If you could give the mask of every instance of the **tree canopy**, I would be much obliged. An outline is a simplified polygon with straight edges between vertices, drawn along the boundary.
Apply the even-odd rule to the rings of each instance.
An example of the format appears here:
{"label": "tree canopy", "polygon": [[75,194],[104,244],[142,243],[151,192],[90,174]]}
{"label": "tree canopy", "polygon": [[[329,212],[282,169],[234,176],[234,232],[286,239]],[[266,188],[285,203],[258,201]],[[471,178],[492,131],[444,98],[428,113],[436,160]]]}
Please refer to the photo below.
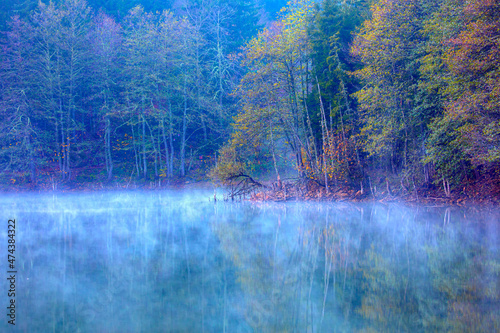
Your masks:
{"label": "tree canopy", "polygon": [[2,3],[0,70],[1,107],[0,164],[4,181],[36,184],[39,179],[50,183],[128,179],[158,183],[186,177],[202,178],[210,171],[211,178],[223,180],[238,174],[268,178],[293,177],[314,182],[327,192],[343,187],[373,195],[415,193],[420,189],[466,194],[479,183],[498,188],[500,173],[499,53],[500,7],[499,0],[397,0],[332,0],[252,1],[248,0],[117,1],[62,0],[53,2],[17,1]]}

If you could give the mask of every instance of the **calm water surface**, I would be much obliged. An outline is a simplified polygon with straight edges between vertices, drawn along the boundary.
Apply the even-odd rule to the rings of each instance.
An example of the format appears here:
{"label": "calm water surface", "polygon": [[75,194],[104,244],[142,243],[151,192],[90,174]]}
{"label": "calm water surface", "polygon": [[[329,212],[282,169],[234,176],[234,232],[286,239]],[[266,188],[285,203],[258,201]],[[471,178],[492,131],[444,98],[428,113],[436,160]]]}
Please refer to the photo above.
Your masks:
{"label": "calm water surface", "polygon": [[[1,264],[0,303],[4,313],[1,317],[0,331],[41,332],[484,332],[500,332],[500,298],[499,211],[435,207],[410,207],[399,205],[332,203],[253,203],[209,202],[210,192],[149,192],[0,196],[2,223],[0,242]],[[7,324],[8,289],[7,258],[7,220],[16,218],[16,327]]]}

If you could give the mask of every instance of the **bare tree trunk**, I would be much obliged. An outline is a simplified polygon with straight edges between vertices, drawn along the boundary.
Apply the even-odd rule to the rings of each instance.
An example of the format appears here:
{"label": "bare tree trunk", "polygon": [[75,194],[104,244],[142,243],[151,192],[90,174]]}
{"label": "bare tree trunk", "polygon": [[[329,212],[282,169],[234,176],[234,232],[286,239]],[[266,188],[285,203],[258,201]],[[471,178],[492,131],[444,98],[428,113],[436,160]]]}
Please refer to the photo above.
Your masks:
{"label": "bare tree trunk", "polygon": [[312,149],[314,153],[315,161],[315,169],[317,172],[317,166],[319,165],[318,160],[318,152],[314,136],[313,132],[310,118],[308,110],[307,105],[308,104],[304,103],[308,129],[309,131],[310,139],[312,142]]}
{"label": "bare tree trunk", "polygon": [[55,124],[56,129],[55,131],[56,143],[57,159],[60,172],[61,170],[62,172],[62,160],[60,150],[62,143],[59,142],[59,137],[60,139],[59,132],[59,122],[56,117]]}
{"label": "bare tree trunk", "polygon": [[70,114],[68,109],[68,113],[66,115],[67,120],[66,125],[66,137],[67,141],[66,146],[66,156],[65,160],[66,164],[65,171],[67,174],[68,178],[72,177],[71,176],[70,163],[71,140],[71,135],[69,125],[71,122]]}
{"label": "bare tree trunk", "polygon": [[136,145],[137,145],[136,141],[135,136],[134,126],[132,124],[131,128],[132,132],[133,144],[134,150],[135,164],[137,172],[138,178],[140,175],[140,156],[137,149]]}
{"label": "bare tree trunk", "polygon": [[36,168],[34,158],[34,147],[32,146],[31,139],[31,128],[29,119],[28,117],[27,136],[27,141],[28,145],[27,145],[29,156],[30,171],[30,175],[31,183],[36,186]]}
{"label": "bare tree trunk", "polygon": [[[145,116],[141,115],[142,121],[142,141],[143,161],[143,176],[145,180],[147,177],[147,167],[146,148],[146,131],[145,126],[146,126],[144,117]],[[143,115],[144,113],[144,107],[143,109]]]}
{"label": "bare tree trunk", "polygon": [[269,124],[270,130],[271,148],[274,166],[276,174],[278,180],[279,182],[280,178],[279,172],[277,166],[277,162],[276,158],[274,141],[273,136],[273,126],[270,109],[268,104],[268,114],[270,125]]}
{"label": "bare tree trunk", "polygon": [[61,99],[59,99],[59,110],[60,114],[61,132],[61,143],[62,163],[62,169],[61,167],[62,178],[64,181],[66,174],[66,143],[65,136],[66,138],[65,131],[64,120],[63,116],[62,103]]}
{"label": "bare tree trunk", "polygon": [[219,113],[220,121],[222,122],[223,117],[222,110],[222,98],[223,94],[222,79],[223,72],[222,71],[222,59],[223,57],[221,45],[220,30],[220,10],[218,10],[217,13],[217,50],[218,68],[218,72],[219,94]]}
{"label": "bare tree trunk", "polygon": [[112,179],[113,168],[113,164],[111,152],[111,128],[110,130],[111,125],[110,121],[109,116],[105,116],[105,122],[106,126],[105,131],[105,156],[107,172],[107,177],[108,181]]}
{"label": "bare tree trunk", "polygon": [[328,195],[329,193],[328,179],[327,152],[327,148],[329,144],[328,139],[329,136],[328,129],[326,121],[326,117],[324,108],[321,96],[320,86],[317,77],[316,78],[317,84],[320,103],[321,119],[321,124],[323,143],[323,169],[326,192]]}
{"label": "bare tree trunk", "polygon": [[162,136],[165,152],[165,156],[166,170],[167,168],[166,173],[167,177],[170,177],[169,166],[170,164],[169,159],[170,159],[166,136],[165,131],[164,117],[163,119],[163,116],[161,121],[162,123]]}
{"label": "bare tree trunk", "polygon": [[174,155],[173,136],[173,123],[171,105],[169,100],[169,138],[171,157],[170,156],[169,175],[172,176],[173,176],[173,163]]}
{"label": "bare tree trunk", "polygon": [[150,132],[151,142],[151,144],[154,150],[154,159],[155,175],[155,179],[158,178],[158,154],[156,142],[153,129],[151,127],[147,121],[145,121],[148,128]]}
{"label": "bare tree trunk", "polygon": [[187,118],[187,80],[185,74],[184,77],[184,106],[183,110],[182,131],[181,143],[180,160],[180,172],[182,177],[186,176],[185,175],[185,152],[186,140]]}
{"label": "bare tree trunk", "polygon": [[443,188],[446,196],[449,197],[450,197],[451,194],[450,189],[450,185],[448,180],[443,177]]}

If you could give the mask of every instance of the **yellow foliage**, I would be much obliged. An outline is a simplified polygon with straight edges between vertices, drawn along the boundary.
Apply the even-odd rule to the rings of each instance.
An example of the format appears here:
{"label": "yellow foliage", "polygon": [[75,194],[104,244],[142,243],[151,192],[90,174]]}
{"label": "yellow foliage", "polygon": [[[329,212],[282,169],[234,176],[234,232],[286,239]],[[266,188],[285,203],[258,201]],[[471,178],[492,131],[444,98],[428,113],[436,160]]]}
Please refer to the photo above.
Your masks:
{"label": "yellow foliage", "polygon": [[219,150],[219,155],[217,159],[217,165],[210,170],[209,175],[210,179],[215,183],[222,183],[223,185],[227,185],[230,177],[240,174],[245,173],[245,168],[244,164],[239,159],[236,152],[236,147],[231,144],[227,144]]}

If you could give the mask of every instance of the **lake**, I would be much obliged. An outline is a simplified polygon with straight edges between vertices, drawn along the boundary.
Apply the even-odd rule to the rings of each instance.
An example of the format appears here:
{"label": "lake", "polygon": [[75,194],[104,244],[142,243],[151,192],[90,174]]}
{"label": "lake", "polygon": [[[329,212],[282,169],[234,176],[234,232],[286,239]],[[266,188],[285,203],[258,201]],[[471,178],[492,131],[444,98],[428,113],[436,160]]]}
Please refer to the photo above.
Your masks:
{"label": "lake", "polygon": [[[428,332],[500,332],[500,279],[499,230],[500,212],[496,209],[408,206],[402,204],[301,202],[267,203],[209,201],[214,192],[186,191],[2,195],[0,199],[2,222],[0,245],[2,260],[0,303],[4,311],[0,325],[0,331],[39,332]],[[12,284],[8,260],[8,219],[15,219],[14,297],[7,297]],[[9,301],[15,297],[15,327],[8,323]]]}

